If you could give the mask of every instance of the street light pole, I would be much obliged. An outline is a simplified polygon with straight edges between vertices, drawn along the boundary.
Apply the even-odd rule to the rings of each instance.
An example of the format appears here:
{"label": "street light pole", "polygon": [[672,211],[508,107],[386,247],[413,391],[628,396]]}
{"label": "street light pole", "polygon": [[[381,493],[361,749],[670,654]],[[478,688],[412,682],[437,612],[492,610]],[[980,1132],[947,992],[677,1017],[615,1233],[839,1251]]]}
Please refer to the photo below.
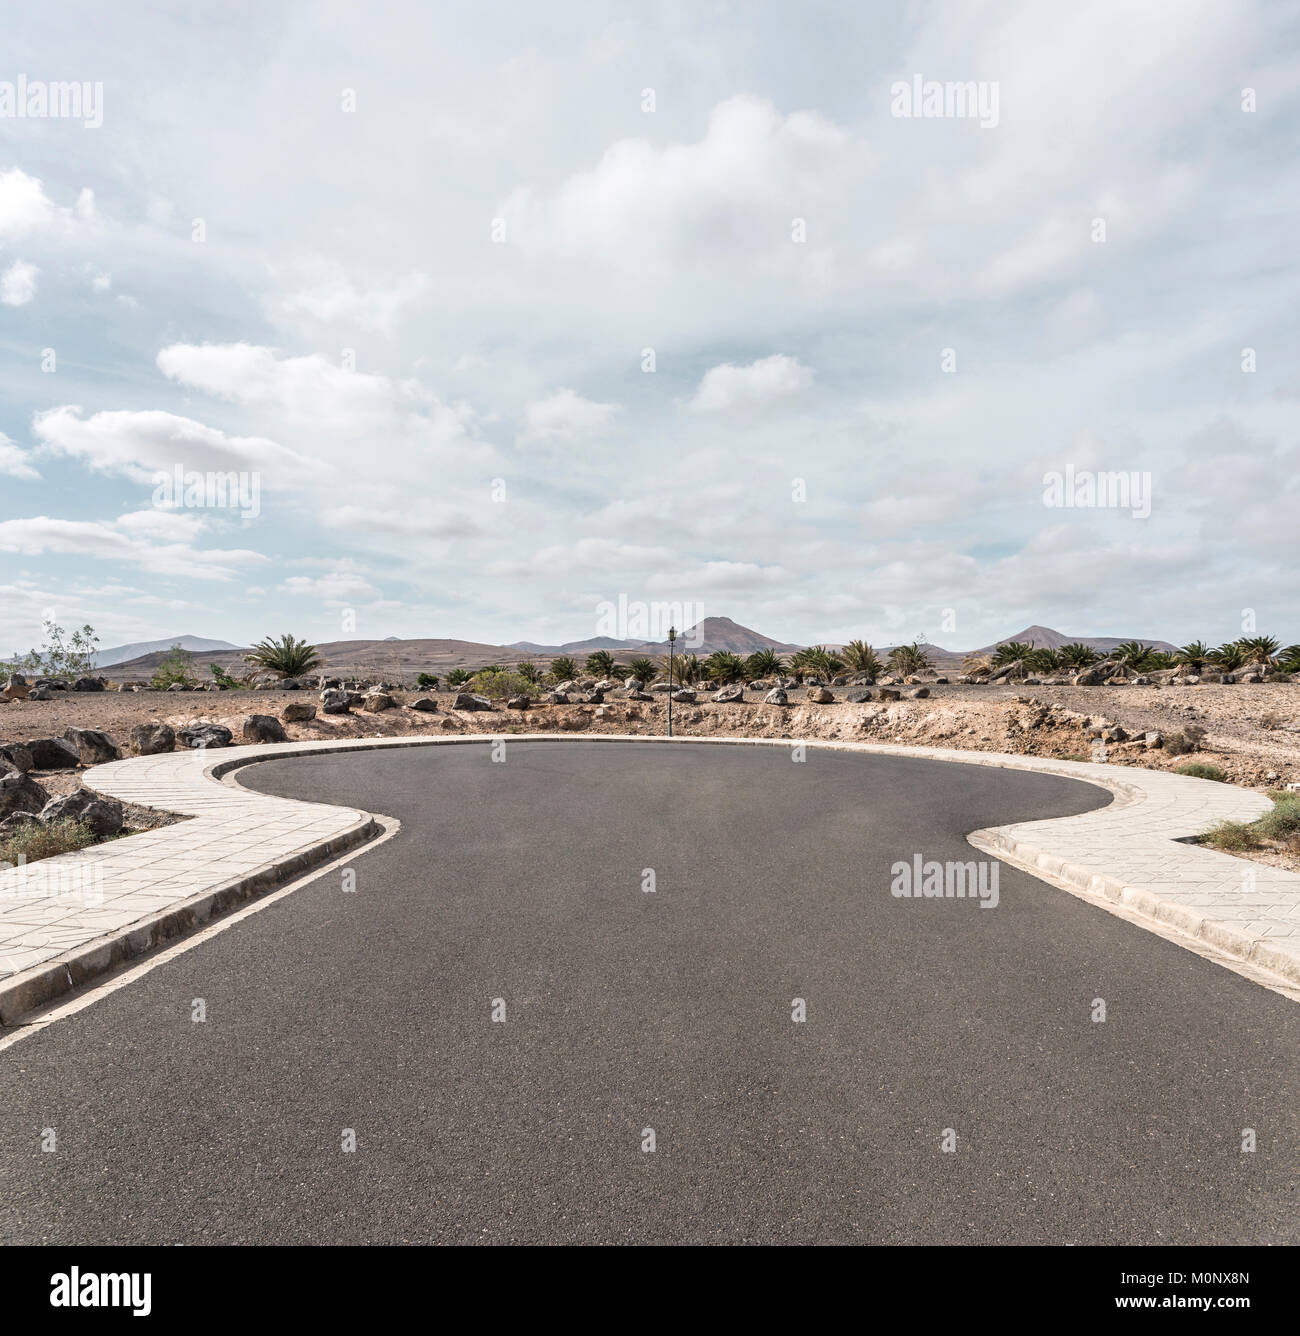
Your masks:
{"label": "street light pole", "polygon": [[668,710],[668,737],[672,738],[672,707],[673,685],[673,651],[676,634],[675,627],[670,626],[668,633],[669,649],[669,687]]}

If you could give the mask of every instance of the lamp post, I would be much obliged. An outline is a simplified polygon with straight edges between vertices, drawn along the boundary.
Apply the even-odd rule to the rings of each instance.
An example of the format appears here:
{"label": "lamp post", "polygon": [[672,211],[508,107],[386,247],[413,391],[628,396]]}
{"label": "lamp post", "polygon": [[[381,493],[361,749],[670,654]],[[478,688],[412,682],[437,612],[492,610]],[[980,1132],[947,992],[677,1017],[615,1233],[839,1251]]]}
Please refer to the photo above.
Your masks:
{"label": "lamp post", "polygon": [[672,659],[674,644],[676,637],[676,628],[671,625],[668,632],[669,650],[669,688],[668,711],[668,737],[672,738],[672,708],[673,686],[673,663]]}

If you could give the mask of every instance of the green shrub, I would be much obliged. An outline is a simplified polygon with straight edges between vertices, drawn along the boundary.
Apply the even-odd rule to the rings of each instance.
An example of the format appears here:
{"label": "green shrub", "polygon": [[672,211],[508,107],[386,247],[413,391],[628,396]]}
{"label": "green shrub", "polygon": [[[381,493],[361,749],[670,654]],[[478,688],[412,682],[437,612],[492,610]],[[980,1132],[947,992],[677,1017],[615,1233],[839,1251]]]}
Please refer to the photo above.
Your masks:
{"label": "green shrub", "polygon": [[81,849],[95,842],[95,838],[88,825],[76,820],[67,819],[40,826],[33,825],[19,830],[0,841],[0,863],[17,865],[21,859],[29,863],[52,856]]}
{"label": "green shrub", "polygon": [[219,685],[232,690],[244,689],[245,684],[232,677],[224,667],[216,663],[211,663],[210,668],[212,676]]}
{"label": "green shrub", "polygon": [[469,689],[485,696],[492,700],[500,700],[519,695],[524,695],[536,700],[538,694],[536,684],[529,681],[517,672],[501,670],[486,670],[473,675],[468,684]]}
{"label": "green shrub", "polygon": [[465,669],[457,668],[448,672],[446,676],[446,681],[448,688],[455,689],[460,687],[470,681],[472,675]]}
{"label": "green shrub", "polygon": [[1275,799],[1273,809],[1255,823],[1256,829],[1267,838],[1279,841],[1289,841],[1300,834],[1300,795],[1288,793]]}
{"label": "green shrub", "polygon": [[1190,763],[1177,768],[1176,773],[1189,776],[1222,782],[1226,782],[1227,777],[1224,771],[1214,765],[1199,763]]}
{"label": "green shrub", "polygon": [[151,687],[156,690],[165,690],[176,683],[190,688],[195,684],[192,672],[192,657],[178,645],[174,644],[157,668],[151,681]]}
{"label": "green shrub", "polygon": [[416,683],[418,688],[429,690],[438,690],[439,680],[438,675],[422,672],[417,675]]}
{"label": "green shrub", "polygon": [[1249,824],[1231,821],[1224,821],[1215,826],[1203,836],[1203,843],[1225,851],[1239,851],[1257,848],[1260,842],[1256,833]]}

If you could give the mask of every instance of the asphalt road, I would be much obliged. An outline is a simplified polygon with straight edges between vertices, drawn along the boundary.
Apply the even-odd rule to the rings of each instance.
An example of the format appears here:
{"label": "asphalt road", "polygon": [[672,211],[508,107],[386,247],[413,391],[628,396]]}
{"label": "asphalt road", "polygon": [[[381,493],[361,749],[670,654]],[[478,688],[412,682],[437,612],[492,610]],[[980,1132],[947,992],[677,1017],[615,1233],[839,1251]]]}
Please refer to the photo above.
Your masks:
{"label": "asphalt road", "polygon": [[[397,837],[354,859],[355,892],[336,870],[0,1055],[0,1241],[81,1243],[618,1242],[1208,1243],[1300,1241],[1300,1007],[1176,946],[1003,865],[996,910],[972,900],[905,900],[889,894],[895,861],[979,859],[963,836],[981,825],[1088,810],[1108,800],[1093,786],[1022,772],[812,750],[797,764],[786,748],[508,741],[503,763],[484,745],[292,758],[243,772],[250,788],[365,807],[402,820]],[[1242,1129],[1255,1128],[1257,1151],[1242,1153]],[[793,998],[806,1000],[807,1021],[792,1021]]]}

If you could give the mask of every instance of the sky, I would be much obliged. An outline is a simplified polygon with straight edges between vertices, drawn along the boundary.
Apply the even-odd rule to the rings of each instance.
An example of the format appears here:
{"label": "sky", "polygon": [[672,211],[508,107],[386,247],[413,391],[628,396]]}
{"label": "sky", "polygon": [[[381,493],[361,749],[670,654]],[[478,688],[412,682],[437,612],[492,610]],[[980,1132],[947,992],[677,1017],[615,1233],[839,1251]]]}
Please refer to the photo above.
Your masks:
{"label": "sky", "polygon": [[[1068,633],[1225,641],[1252,629],[1298,641],[1300,5],[1212,0],[956,3],[277,3],[53,3],[9,13],[0,76],[0,652],[39,644],[42,619],[94,627],[103,646],[189,633],[243,644],[287,632],[318,641],[392,636],[554,643],[610,632],[609,608],[720,615],[793,643],[924,639],[963,650],[1040,622]],[[20,82],[89,85],[80,115],[18,115]]]}

